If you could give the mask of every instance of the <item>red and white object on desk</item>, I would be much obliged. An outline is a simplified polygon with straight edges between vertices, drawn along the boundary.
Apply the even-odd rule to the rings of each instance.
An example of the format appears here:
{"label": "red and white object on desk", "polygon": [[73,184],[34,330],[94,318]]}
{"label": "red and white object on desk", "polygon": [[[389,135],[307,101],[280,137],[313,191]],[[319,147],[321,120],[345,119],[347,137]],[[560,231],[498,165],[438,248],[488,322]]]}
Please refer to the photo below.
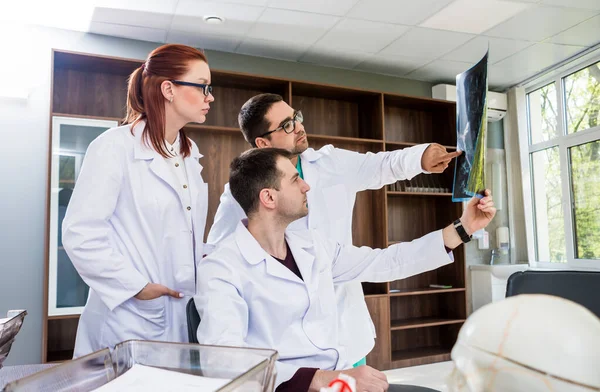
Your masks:
{"label": "red and white object on desk", "polygon": [[326,388],[321,388],[319,392],[356,392],[356,380],[350,376],[345,374],[341,373],[337,378],[330,382],[329,386]]}

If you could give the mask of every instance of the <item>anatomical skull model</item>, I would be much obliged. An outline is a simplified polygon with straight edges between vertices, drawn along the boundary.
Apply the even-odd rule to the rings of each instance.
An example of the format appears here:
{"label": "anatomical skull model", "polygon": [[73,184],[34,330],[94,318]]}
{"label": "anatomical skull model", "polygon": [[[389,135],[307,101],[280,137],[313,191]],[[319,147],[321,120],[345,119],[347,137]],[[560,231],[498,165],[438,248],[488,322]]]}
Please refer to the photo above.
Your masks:
{"label": "anatomical skull model", "polygon": [[545,295],[519,295],[486,305],[471,315],[461,329],[456,343],[451,354],[455,367],[447,380],[450,392],[547,392],[600,392],[600,319],[579,304],[557,297]]}

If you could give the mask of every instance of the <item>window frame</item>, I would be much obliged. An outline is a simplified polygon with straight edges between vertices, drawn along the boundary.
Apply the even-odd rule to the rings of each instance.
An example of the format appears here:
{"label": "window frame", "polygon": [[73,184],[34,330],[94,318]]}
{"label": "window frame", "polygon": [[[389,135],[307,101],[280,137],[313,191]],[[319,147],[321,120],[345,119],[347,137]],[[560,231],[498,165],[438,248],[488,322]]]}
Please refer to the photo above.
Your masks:
{"label": "window frame", "polygon": [[[581,131],[569,134],[567,127],[567,114],[565,98],[565,79],[577,72],[597,63],[600,62],[600,56],[594,56],[594,58],[583,61],[556,74],[552,77],[539,79],[534,83],[525,86],[525,100],[526,126],[524,132],[520,132],[519,138],[521,169],[523,176],[523,190],[525,213],[525,221],[528,240],[528,256],[530,265],[534,267],[556,269],[600,269],[600,260],[575,258],[576,248],[574,206],[569,149],[572,147],[600,140],[600,125]],[[565,232],[566,263],[551,262],[546,260],[538,260],[537,253],[537,239],[535,209],[535,205],[533,201],[533,171],[531,157],[533,153],[547,149],[552,147],[558,147],[559,153],[564,228]],[[530,113],[529,94],[552,83],[554,82],[557,96],[557,124],[559,136],[553,139],[532,144]]]}

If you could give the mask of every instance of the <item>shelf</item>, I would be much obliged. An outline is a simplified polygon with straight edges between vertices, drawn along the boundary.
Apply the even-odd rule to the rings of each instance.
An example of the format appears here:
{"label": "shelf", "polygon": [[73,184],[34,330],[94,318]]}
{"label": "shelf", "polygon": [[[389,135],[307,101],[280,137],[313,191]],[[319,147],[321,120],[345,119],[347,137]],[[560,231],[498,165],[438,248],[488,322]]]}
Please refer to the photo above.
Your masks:
{"label": "shelf", "polygon": [[78,314],[72,314],[70,315],[62,315],[52,316],[48,316],[48,320],[55,320],[72,319],[76,319],[80,318],[80,315]]}
{"label": "shelf", "polygon": [[112,117],[100,116],[87,115],[69,114],[56,112],[52,112],[52,116],[69,117],[73,118],[90,119],[100,120],[111,121],[117,121],[120,125],[123,120],[123,118]]}
{"label": "shelf", "polygon": [[430,363],[450,360],[450,355],[451,349],[442,347],[427,347],[423,348],[393,351],[392,354],[392,368],[411,366],[417,361],[421,363]]}
{"label": "shelf", "polygon": [[365,294],[364,297],[367,298],[381,298],[386,297],[389,295],[387,294]]}
{"label": "shelf", "polygon": [[313,134],[307,134],[309,142],[312,140],[335,141],[346,143],[357,144],[383,144],[383,140],[377,139],[357,138],[338,136],[333,136]]}
{"label": "shelf", "polygon": [[417,318],[402,320],[393,320],[391,324],[391,330],[401,330],[415,328],[431,327],[436,326],[456,324],[460,324],[464,323],[465,319],[451,319],[435,318],[430,317],[426,318]]}
{"label": "shelf", "polygon": [[412,289],[400,292],[390,292],[389,296],[394,297],[405,296],[426,295],[443,293],[458,292],[464,292],[467,290],[464,288],[451,288],[447,289],[437,288],[423,288],[419,289]]}
{"label": "shelf", "polygon": [[[426,143],[421,143],[407,142],[403,142],[385,141],[386,146],[387,145],[405,147],[410,147],[415,146],[421,144],[428,144]],[[445,149],[453,151],[457,149],[457,147],[456,146],[452,146],[444,145]]]}
{"label": "shelf", "polygon": [[243,137],[243,135],[239,128],[231,127],[216,126],[212,125],[196,124],[188,124],[183,128],[187,131],[195,131],[199,130],[204,131],[209,131],[221,133],[227,133]]}
{"label": "shelf", "polygon": [[387,191],[386,189],[386,194],[392,196],[435,196],[450,197],[454,194],[450,193],[445,193],[423,192],[411,192],[391,191]]}
{"label": "shelf", "polygon": [[[383,144],[383,140],[377,139],[355,138],[350,137],[334,136],[311,134],[307,134],[309,140],[335,141],[352,144]],[[236,134],[236,135],[243,136],[239,128],[227,127],[198,124],[189,124],[185,126],[185,128],[193,131],[197,130]]]}

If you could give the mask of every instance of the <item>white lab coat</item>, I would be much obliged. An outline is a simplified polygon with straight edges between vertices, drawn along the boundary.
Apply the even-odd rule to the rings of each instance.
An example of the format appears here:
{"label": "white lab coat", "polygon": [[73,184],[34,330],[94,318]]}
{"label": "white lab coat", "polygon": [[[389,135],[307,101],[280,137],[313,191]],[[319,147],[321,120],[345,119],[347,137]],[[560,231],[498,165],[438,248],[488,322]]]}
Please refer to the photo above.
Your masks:
{"label": "white lab coat", "polygon": [[[195,265],[203,256],[203,238],[208,202],[207,187],[200,175],[202,167],[197,160],[202,156],[193,141],[191,155],[184,159],[193,216],[191,222],[186,216],[188,206],[182,204],[181,187],[164,158],[143,142],[141,135],[144,125],[143,121],[134,128],[135,136],[131,134],[129,125],[109,129],[90,144],[63,223],[63,244],[73,264],[90,289],[88,300],[80,319],[77,333],[74,356],[78,357],[105,347],[113,348],[118,342],[130,339],[140,339],[187,342],[187,332],[185,308],[187,300],[196,292]],[[150,300],[139,300],[133,297],[149,282],[158,283],[185,294],[185,298],[177,299],[165,296]]]}
{"label": "white lab coat", "polygon": [[435,269],[452,262],[451,254],[446,253],[441,229],[411,242],[397,244],[385,249],[375,249],[342,245],[327,238],[317,230],[286,231],[286,239],[303,278],[299,279],[293,272],[265,252],[241,222],[235,232],[219,244],[218,248],[200,263],[197,276],[199,293],[194,297],[201,321],[197,334],[199,342],[203,344],[238,346],[275,349],[279,353],[277,385],[291,378],[300,367],[314,367],[326,370],[336,370],[351,368],[354,360],[350,358],[346,347],[340,345],[339,314],[333,285],[354,281],[384,282],[404,278]]}
{"label": "white lab coat", "polygon": [[[336,148],[330,145],[325,146],[316,152],[312,147],[301,154],[301,164],[305,181],[310,185],[311,189],[307,194],[309,210],[307,226],[306,217],[292,223],[287,230],[317,229],[331,239],[345,245],[352,245],[352,215],[357,193],[369,189],[377,189],[400,180],[409,179],[423,172],[421,158],[428,144],[424,144],[396,151],[364,154]],[[335,286],[336,298],[341,323],[345,327],[341,329],[340,344],[345,347],[350,361],[357,362],[368,354],[374,346],[375,329],[365,302],[361,282],[352,282]],[[247,216],[230,192],[229,184],[226,184],[213,224],[208,236],[207,245],[212,248],[234,231],[240,221]],[[386,281],[393,280],[390,276]]]}

